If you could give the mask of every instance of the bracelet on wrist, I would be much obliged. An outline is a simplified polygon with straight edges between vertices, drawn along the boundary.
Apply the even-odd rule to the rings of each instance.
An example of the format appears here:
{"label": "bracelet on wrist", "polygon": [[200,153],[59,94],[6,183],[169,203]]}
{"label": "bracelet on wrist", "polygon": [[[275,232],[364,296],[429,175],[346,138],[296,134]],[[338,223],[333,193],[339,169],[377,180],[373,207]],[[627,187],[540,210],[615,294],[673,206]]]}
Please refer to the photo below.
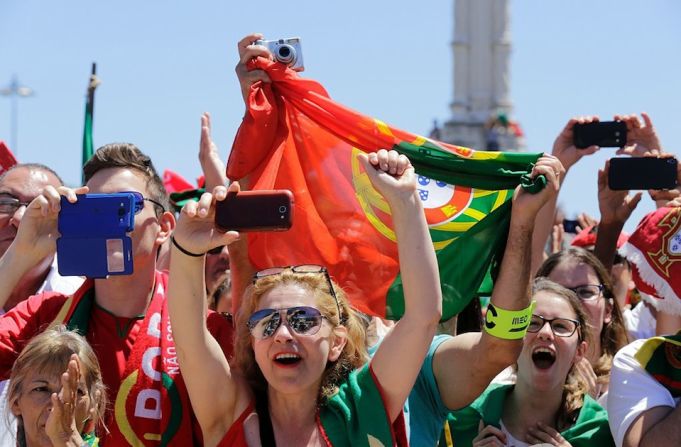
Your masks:
{"label": "bracelet on wrist", "polygon": [[174,237],[174,236],[171,235],[171,241],[174,246],[182,253],[188,256],[193,257],[202,257],[207,253],[203,253],[199,254],[193,253],[187,250],[180,245],[179,244]]}
{"label": "bracelet on wrist", "polygon": [[515,311],[507,310],[497,307],[490,303],[487,310],[484,325],[485,331],[491,335],[501,339],[514,340],[522,339],[527,331],[533,310],[537,302],[532,302],[527,308]]}

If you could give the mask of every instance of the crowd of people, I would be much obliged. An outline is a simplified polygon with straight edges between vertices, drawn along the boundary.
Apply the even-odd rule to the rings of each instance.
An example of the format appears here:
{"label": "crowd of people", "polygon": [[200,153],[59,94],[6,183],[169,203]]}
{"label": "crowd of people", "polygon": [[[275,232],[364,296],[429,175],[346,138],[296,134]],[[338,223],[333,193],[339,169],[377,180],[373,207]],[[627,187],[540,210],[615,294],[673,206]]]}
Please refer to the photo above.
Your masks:
{"label": "crowd of people", "polygon": [[[240,189],[239,182],[226,179],[225,166],[211,137],[210,115],[202,115],[199,157],[207,191],[175,212],[151,159],[131,143],[113,143],[99,148],[83,168],[85,186],[69,189],[50,167],[33,163],[18,164],[0,175],[0,335],[1,403],[0,446],[115,446],[119,445],[308,446],[410,445],[419,446],[672,446],[681,440],[681,337],[681,316],[658,302],[666,298],[637,293],[635,266],[617,251],[626,239],[621,230],[643,196],[608,188],[608,163],[597,175],[600,219],[582,217],[578,235],[568,243],[557,206],[560,187],[572,166],[600,148],[577,149],[572,141],[574,124],[598,121],[597,117],[571,118],[548,151],[533,165],[530,177],[544,176],[547,185],[537,194],[515,188],[506,247],[484,315],[476,310],[460,323],[480,330],[441,333],[442,299],[438,266],[417,186],[417,177],[408,157],[388,149],[359,155],[360,165],[389,206],[398,247],[405,308],[403,317],[395,323],[358,312],[323,265],[288,265],[252,272],[245,242],[236,232],[218,232],[214,225],[215,205]],[[142,196],[132,236],[133,274],[93,279],[58,275],[56,245],[61,200],[76,202],[80,193],[139,192]],[[666,157],[650,116],[615,115],[614,119],[626,123],[629,138],[619,154],[634,157]],[[253,33],[239,42],[237,72],[245,101],[251,89],[270,81],[265,71],[247,69],[252,58],[272,56],[266,48],[254,43],[263,36]],[[650,191],[656,207],[675,214],[681,206],[680,190]]]}

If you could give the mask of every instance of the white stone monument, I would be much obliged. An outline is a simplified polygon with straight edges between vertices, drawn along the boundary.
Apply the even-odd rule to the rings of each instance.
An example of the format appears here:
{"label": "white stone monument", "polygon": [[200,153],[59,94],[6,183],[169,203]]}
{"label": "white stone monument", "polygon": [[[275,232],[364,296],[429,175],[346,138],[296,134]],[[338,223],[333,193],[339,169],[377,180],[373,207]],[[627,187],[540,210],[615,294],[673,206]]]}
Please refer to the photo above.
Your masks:
{"label": "white stone monument", "polygon": [[454,99],[450,105],[452,116],[442,127],[435,126],[430,136],[446,142],[481,150],[501,150],[516,151],[522,149],[522,138],[520,128],[511,118],[512,106],[509,95],[509,64],[511,48],[511,41],[509,27],[509,0],[455,0],[454,17],[454,38],[452,44],[454,60]]}

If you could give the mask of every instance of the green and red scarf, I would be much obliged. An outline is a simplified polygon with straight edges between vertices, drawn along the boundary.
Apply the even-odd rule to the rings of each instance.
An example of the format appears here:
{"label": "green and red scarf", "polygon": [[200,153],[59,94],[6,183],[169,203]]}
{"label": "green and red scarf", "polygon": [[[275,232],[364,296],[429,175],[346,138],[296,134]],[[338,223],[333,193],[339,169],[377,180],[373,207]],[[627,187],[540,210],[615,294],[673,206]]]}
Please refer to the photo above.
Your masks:
{"label": "green and red scarf", "polygon": [[681,397],[681,331],[675,335],[669,336],[659,336],[648,339],[641,347],[635,355],[636,359],[647,372],[669,391],[671,395],[675,398]]}
{"label": "green and red scarf", "polygon": [[[113,416],[106,422],[110,433],[103,440],[104,445],[129,445],[139,447],[179,445],[193,445],[192,421],[189,398],[181,376],[165,298],[167,283],[167,275],[156,272],[154,292],[125,368],[125,372],[115,399]],[[70,329],[86,335],[94,300],[94,282],[90,280],[72,296],[67,299],[52,324],[64,324]]]}

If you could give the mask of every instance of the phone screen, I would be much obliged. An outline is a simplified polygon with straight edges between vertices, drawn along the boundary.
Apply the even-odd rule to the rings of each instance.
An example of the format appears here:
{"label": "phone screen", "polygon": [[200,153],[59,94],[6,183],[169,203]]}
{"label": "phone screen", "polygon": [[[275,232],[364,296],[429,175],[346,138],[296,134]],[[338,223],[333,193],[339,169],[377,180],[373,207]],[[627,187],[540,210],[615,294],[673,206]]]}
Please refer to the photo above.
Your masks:
{"label": "phone screen", "polygon": [[620,158],[611,158],[608,176],[608,181],[610,189],[615,190],[645,190],[652,189],[656,190],[667,189],[672,189],[677,187],[677,167],[678,163],[675,158],[657,158],[653,157],[633,158]]}
{"label": "phone screen", "polygon": [[601,147],[622,147],[626,144],[627,138],[627,128],[625,123],[620,121],[611,121],[607,122],[597,122],[582,124],[575,124],[573,128],[574,144],[579,149],[584,149],[593,145]]}

